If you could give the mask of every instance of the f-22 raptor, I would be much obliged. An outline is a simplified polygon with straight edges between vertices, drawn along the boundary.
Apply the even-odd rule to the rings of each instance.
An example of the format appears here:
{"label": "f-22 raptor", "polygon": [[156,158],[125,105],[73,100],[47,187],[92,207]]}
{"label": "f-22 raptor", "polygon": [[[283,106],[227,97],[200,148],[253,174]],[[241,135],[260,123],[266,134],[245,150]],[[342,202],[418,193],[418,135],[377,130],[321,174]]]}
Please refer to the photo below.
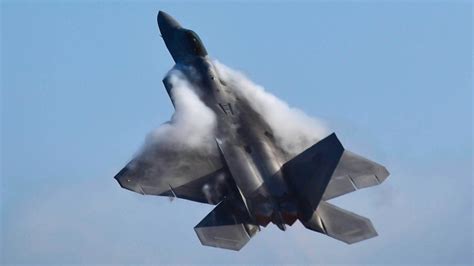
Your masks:
{"label": "f-22 raptor", "polygon": [[[199,98],[216,116],[217,124],[212,141],[217,153],[211,153],[190,147],[186,149],[179,145],[160,145],[146,150],[135,157],[114,177],[122,187],[141,194],[174,197],[217,205],[194,229],[203,245],[239,251],[261,228],[271,223],[284,230],[298,220],[307,228],[349,244],[378,236],[370,220],[366,218],[333,205],[326,201],[350,192],[382,183],[390,175],[385,167],[344,149],[334,133],[317,142],[296,156],[290,156],[279,146],[267,121],[243,98],[236,95],[221,78],[198,35],[191,30],[184,28],[167,13],[159,11],[157,19],[161,35],[173,59],[186,77],[199,92]],[[163,83],[173,103],[173,84],[166,76]]]}

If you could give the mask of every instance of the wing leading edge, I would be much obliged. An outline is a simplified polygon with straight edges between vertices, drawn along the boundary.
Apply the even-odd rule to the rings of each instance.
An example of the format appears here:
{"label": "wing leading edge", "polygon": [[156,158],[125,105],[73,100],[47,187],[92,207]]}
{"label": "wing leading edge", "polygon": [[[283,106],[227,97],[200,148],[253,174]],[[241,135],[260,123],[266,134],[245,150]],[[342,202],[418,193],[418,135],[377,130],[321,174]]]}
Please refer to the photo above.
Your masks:
{"label": "wing leading edge", "polygon": [[173,147],[165,145],[157,145],[143,151],[124,167],[115,177],[123,188],[145,195],[174,196],[181,198],[199,202],[214,204],[220,202],[227,193],[232,189],[233,181],[229,174],[227,169],[222,163],[218,153],[216,154],[188,147]]}

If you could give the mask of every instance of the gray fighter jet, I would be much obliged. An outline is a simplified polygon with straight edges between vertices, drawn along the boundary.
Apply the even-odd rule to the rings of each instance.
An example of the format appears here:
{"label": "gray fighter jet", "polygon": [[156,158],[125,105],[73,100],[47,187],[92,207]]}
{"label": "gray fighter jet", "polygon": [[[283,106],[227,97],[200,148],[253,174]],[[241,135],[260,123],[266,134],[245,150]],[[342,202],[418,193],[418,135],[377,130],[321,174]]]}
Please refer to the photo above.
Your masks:
{"label": "gray fighter jet", "polygon": [[[237,96],[220,77],[197,33],[183,27],[169,15],[160,11],[157,18],[160,32],[165,43],[176,64],[193,86],[199,90],[199,98],[217,116],[217,126],[210,145],[215,147],[216,153],[179,145],[156,145],[141,152],[114,177],[122,187],[141,194],[174,197],[210,204],[217,205],[194,229],[203,245],[235,250],[240,250],[262,227],[266,227],[270,222],[284,230],[298,220],[308,229],[324,234],[349,244],[375,237],[377,233],[369,219],[330,204],[328,200],[359,189],[381,184],[389,175],[385,167],[344,149],[334,133],[323,139],[296,156],[291,156],[278,145],[267,121],[244,99]],[[173,85],[168,76],[162,81],[173,103]]]}

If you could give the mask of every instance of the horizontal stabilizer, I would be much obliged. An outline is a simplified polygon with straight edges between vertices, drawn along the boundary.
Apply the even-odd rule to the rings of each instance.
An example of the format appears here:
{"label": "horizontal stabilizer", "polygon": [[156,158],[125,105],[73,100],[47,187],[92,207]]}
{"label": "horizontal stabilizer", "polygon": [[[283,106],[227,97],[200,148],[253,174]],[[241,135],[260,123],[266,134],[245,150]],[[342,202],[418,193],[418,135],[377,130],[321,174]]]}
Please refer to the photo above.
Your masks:
{"label": "horizontal stabilizer", "polygon": [[302,221],[303,225],[307,228],[324,234],[349,244],[355,243],[364,240],[377,236],[377,233],[369,219],[343,209],[333,205],[324,201],[321,201],[316,211],[314,212],[312,217],[307,221]]}
{"label": "horizontal stabilizer", "polygon": [[385,167],[381,165],[349,151],[345,150],[337,166],[325,191],[322,199],[327,200],[355,191],[355,190],[377,185],[383,182],[388,177],[389,173]]}
{"label": "horizontal stabilizer", "polygon": [[[233,202],[228,200],[224,200],[215,207],[194,229],[203,245],[227,249],[239,251],[259,229],[257,225],[251,224],[247,212],[240,207],[246,208],[243,206],[234,206]],[[243,203],[238,204],[242,205]]]}

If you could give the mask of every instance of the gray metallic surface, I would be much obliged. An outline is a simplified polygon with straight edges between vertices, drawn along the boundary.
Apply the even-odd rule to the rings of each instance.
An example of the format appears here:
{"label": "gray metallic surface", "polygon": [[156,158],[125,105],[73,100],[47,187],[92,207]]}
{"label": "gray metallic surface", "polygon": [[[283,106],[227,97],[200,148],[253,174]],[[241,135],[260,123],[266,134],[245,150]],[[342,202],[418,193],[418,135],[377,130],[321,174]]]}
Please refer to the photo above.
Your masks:
{"label": "gray metallic surface", "polygon": [[225,170],[221,170],[224,166],[221,161],[218,153],[203,152],[199,150],[180,149],[174,146],[157,145],[148,148],[135,158],[123,169],[115,177],[122,187],[142,194],[159,195],[168,191],[172,188],[177,188],[204,177],[212,178],[221,175],[228,176]]}
{"label": "gray metallic surface", "polygon": [[303,222],[303,225],[307,228],[324,234],[349,244],[355,243],[367,239],[377,236],[377,234],[370,220],[366,218],[333,205],[324,201],[321,201],[317,209],[308,221]]}
{"label": "gray metallic surface", "polygon": [[300,204],[307,206],[312,211],[316,210],[326,188],[343,153],[344,149],[334,133],[333,133],[298,155],[283,166],[283,172],[286,177],[288,183],[296,193],[296,197],[300,200]]}
{"label": "gray metallic surface", "polygon": [[326,200],[340,196],[347,193],[355,191],[355,190],[377,185],[383,182],[388,177],[389,173],[385,167],[360,156],[347,150],[345,150],[338,165],[324,194],[323,199]]}
{"label": "gray metallic surface", "polygon": [[251,237],[255,235],[258,230],[258,226],[252,224],[241,202],[231,202],[227,200],[224,200],[216,206],[214,210],[209,213],[194,229],[203,245],[218,247],[234,250],[239,250],[249,241]]}
{"label": "gray metallic surface", "polygon": [[[196,33],[183,27],[169,15],[160,10],[157,20],[162,37],[176,64],[174,68],[180,71],[187,81],[192,84],[199,98],[216,116],[217,128],[205,143],[207,150],[183,145],[170,145],[162,143],[149,145],[119,172],[115,178],[123,188],[142,194],[171,196],[209,204],[219,204],[194,229],[203,245],[238,250],[242,248],[259,229],[273,223],[282,230],[299,219],[307,228],[348,243],[353,243],[377,235],[369,219],[328,204],[326,200],[363,188],[379,184],[387,178],[389,172],[382,166],[344,149],[334,133],[330,135],[293,158],[277,145],[267,121],[243,98],[236,95],[235,89],[222,82],[212,62],[207,56],[207,51]],[[168,76],[162,80],[174,106],[173,85]]]}
{"label": "gray metallic surface", "polygon": [[260,187],[261,187],[264,181],[261,172],[258,171],[257,167],[252,159],[248,154],[244,147],[230,143],[222,142],[218,139],[217,142],[224,159],[229,167],[230,172],[234,179],[237,185],[240,189],[244,197],[248,197]]}

